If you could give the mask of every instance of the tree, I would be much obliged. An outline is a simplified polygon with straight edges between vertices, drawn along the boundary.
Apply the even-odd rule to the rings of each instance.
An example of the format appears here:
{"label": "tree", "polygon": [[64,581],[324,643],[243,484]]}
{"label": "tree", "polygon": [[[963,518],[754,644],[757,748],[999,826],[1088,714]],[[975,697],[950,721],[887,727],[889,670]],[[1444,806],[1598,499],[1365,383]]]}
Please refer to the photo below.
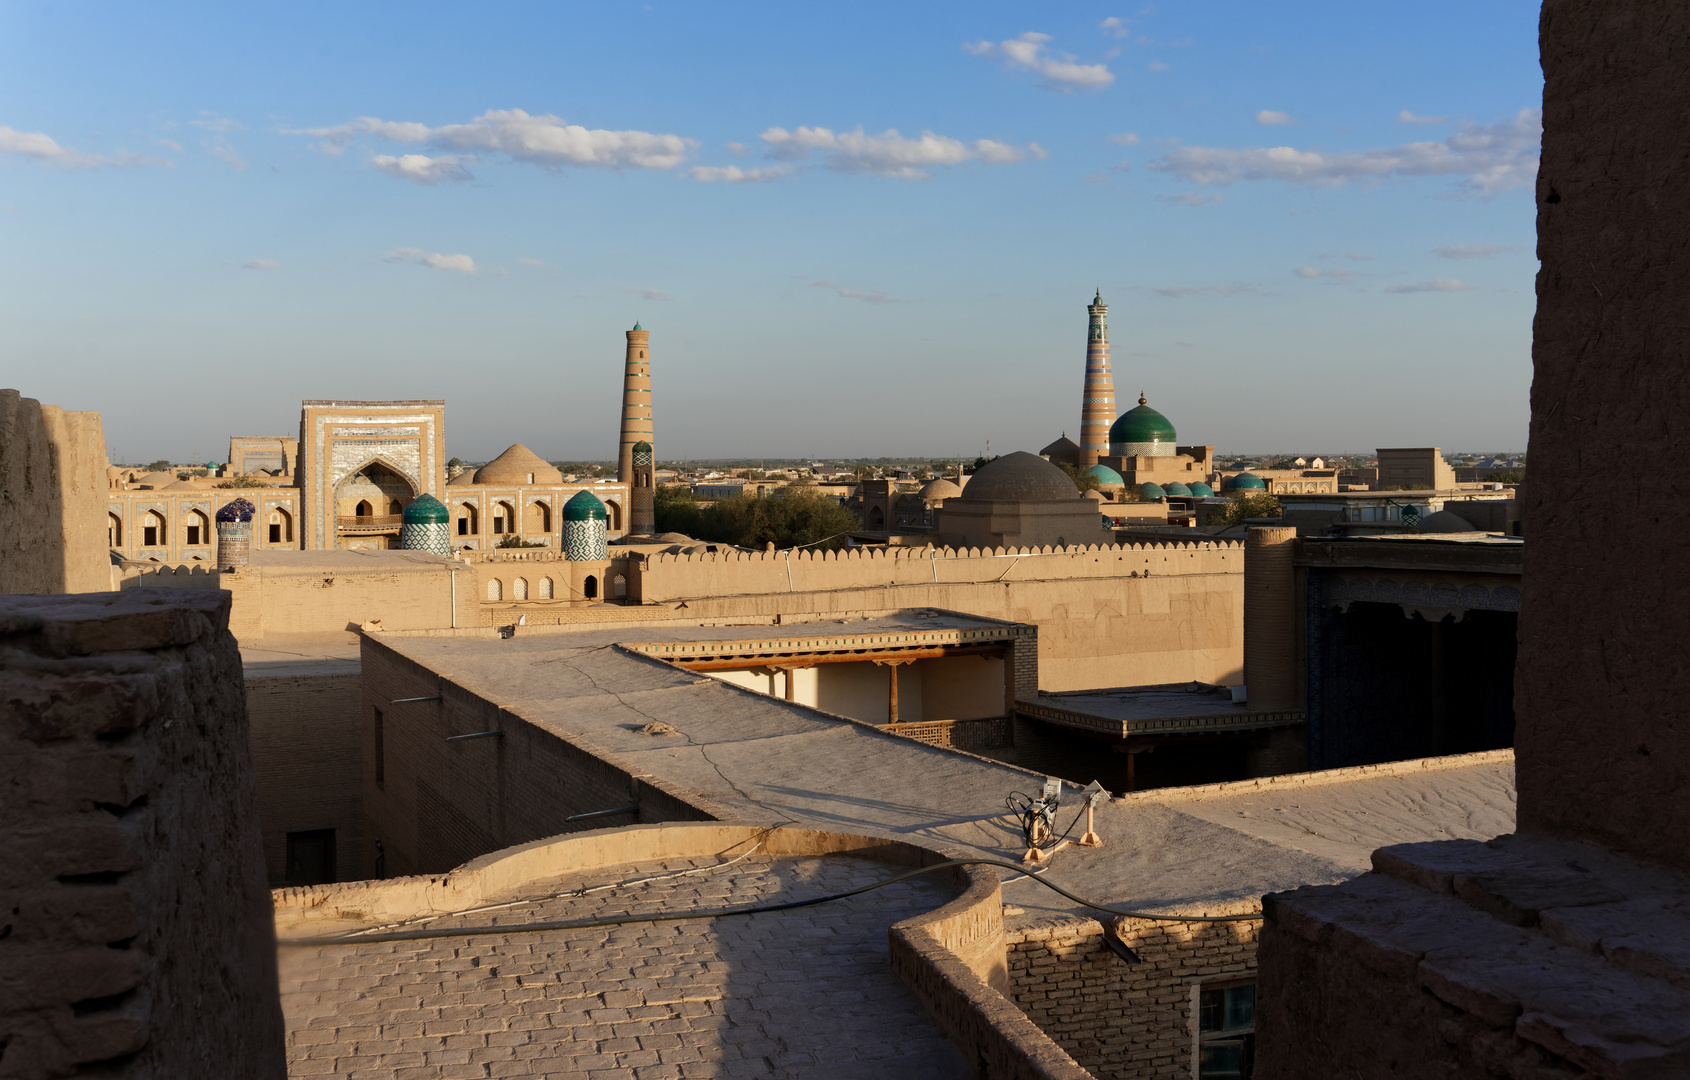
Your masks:
{"label": "tree", "polygon": [[1235,490],[1228,497],[1228,504],[1220,513],[1209,517],[1209,524],[1230,526],[1251,518],[1278,518],[1282,513],[1277,497],[1265,492]]}
{"label": "tree", "polygon": [[686,486],[666,485],[657,487],[654,493],[654,514],[656,530],[661,533],[674,532],[696,537],[700,526],[701,508],[692,492]]}
{"label": "tree", "polygon": [[1067,462],[1055,462],[1076,486],[1080,494],[1084,494],[1088,490],[1102,490],[1103,486],[1099,480],[1087,470],[1082,470],[1077,466]]}
{"label": "tree", "polygon": [[170,471],[173,467],[173,463],[167,459],[159,459],[145,466],[146,471],[151,472],[155,472]]}
{"label": "tree", "polygon": [[223,480],[213,486],[219,489],[250,489],[267,487],[271,486],[260,479],[246,474],[243,474]]}
{"label": "tree", "polygon": [[763,547],[772,542],[779,548],[811,546],[827,549],[843,547],[843,534],[862,525],[859,518],[836,499],[811,486],[789,485],[776,494],[731,496],[702,507],[686,488],[659,488],[653,503],[659,532],[681,532],[696,539],[752,547]]}
{"label": "tree", "polygon": [[447,468],[462,466],[463,462],[459,458],[454,456],[447,462]]}
{"label": "tree", "polygon": [[1485,478],[1486,482],[1501,483],[1508,485],[1519,485],[1525,483],[1525,470],[1502,470],[1488,473]]}

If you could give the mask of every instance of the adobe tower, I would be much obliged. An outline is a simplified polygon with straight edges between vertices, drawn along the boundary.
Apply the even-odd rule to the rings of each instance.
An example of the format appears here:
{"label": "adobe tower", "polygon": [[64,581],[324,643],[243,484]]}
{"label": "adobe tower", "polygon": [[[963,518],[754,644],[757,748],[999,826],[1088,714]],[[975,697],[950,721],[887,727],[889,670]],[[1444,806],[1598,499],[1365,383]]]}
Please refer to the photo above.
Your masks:
{"label": "adobe tower", "polygon": [[1107,305],[1103,303],[1099,292],[1088,307],[1089,326],[1079,445],[1079,468],[1085,471],[1098,463],[1100,458],[1109,454],[1109,428],[1115,417],[1115,397],[1110,359],[1107,324]]}
{"label": "adobe tower", "polygon": [[655,534],[654,497],[653,419],[649,359],[649,333],[637,325],[627,333],[621,432],[618,460],[618,479],[630,487],[629,532],[634,535],[651,535]]}

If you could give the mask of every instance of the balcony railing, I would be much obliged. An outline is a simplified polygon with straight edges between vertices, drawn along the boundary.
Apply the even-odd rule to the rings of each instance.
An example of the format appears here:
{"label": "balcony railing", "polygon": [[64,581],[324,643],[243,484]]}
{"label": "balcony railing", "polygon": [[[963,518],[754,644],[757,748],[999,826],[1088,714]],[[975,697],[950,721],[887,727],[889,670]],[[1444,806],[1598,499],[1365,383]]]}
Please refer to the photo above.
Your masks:
{"label": "balcony railing", "polygon": [[355,516],[337,515],[336,520],[337,529],[342,533],[360,533],[389,532],[398,530],[402,523],[402,514]]}

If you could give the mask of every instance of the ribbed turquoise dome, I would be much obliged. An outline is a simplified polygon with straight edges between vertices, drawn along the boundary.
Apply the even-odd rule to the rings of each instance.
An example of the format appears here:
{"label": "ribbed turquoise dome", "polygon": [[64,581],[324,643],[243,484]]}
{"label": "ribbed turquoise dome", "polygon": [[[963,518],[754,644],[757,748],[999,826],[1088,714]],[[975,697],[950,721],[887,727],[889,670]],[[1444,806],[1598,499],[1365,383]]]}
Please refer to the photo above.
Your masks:
{"label": "ribbed turquoise dome", "polygon": [[581,490],[564,504],[562,512],[562,521],[586,521],[591,520],[608,521],[608,516],[605,504],[589,491]]}
{"label": "ribbed turquoise dome", "polygon": [[1140,491],[1142,498],[1148,501],[1152,501],[1159,500],[1165,497],[1165,492],[1162,487],[1154,483],[1146,483],[1141,486]]}
{"label": "ribbed turquoise dome", "polygon": [[412,500],[405,508],[402,515],[402,524],[449,524],[450,517],[448,509],[432,495],[424,493]]}
{"label": "ribbed turquoise dome", "polygon": [[1087,470],[1087,474],[1102,484],[1113,485],[1122,485],[1124,481],[1120,474],[1108,466],[1097,464]]}
{"label": "ribbed turquoise dome", "polygon": [[1184,496],[1188,497],[1192,495],[1192,491],[1185,484],[1178,482],[1174,482],[1165,487],[1165,493],[1170,496]]}
{"label": "ribbed turquoise dome", "polygon": [[1237,474],[1229,479],[1227,486],[1233,489],[1256,490],[1265,490],[1266,486],[1264,480],[1247,471]]}
{"label": "ribbed turquoise dome", "polygon": [[1191,495],[1199,497],[1211,497],[1215,494],[1212,488],[1206,483],[1198,482],[1190,485],[1189,490]]}
{"label": "ribbed turquoise dome", "polygon": [[1145,398],[1142,394],[1138,406],[1122,414],[1110,428],[1109,437],[1112,452],[1127,456],[1153,456],[1172,455],[1177,437],[1171,422],[1161,413],[1149,407]]}

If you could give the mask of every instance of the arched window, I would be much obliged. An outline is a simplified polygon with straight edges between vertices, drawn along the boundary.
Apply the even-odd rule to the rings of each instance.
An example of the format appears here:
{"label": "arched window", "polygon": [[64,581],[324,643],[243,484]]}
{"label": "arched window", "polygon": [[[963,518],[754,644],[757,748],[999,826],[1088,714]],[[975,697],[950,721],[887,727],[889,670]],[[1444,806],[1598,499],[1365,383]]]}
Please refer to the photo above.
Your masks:
{"label": "arched window", "polygon": [[488,581],[487,588],[487,599],[490,601],[498,601],[502,600],[502,581],[497,578],[493,578]]}
{"label": "arched window", "polygon": [[596,599],[598,595],[598,581],[596,576],[590,575],[585,578],[583,585],[583,595],[588,599]]}
{"label": "arched window", "polygon": [[492,533],[498,535],[516,531],[516,518],[512,508],[508,503],[500,501],[494,504],[491,510],[492,518]]}
{"label": "arched window", "polygon": [[617,575],[613,578],[612,589],[612,598],[625,598],[627,594],[627,588],[626,577],[623,575]]}
{"label": "arched window", "polygon": [[166,535],[165,524],[161,516],[155,511],[149,511],[142,517],[142,546],[149,547],[166,546]]}
{"label": "arched window", "polygon": [[551,509],[545,502],[535,501],[529,507],[528,533],[549,533],[551,529]]}
{"label": "arched window", "polygon": [[404,505],[399,499],[392,499],[389,504],[389,515],[399,515],[403,513]]}
{"label": "arched window", "polygon": [[538,588],[537,598],[542,599],[552,599],[554,595],[554,586],[553,579],[548,576],[540,579],[537,584]]}
{"label": "arched window", "polygon": [[108,546],[114,548],[120,548],[122,544],[122,520],[117,514],[108,512]]}
{"label": "arched window", "polygon": [[516,577],[513,583],[512,596],[513,600],[522,601],[528,599],[528,583],[525,577]]}
{"label": "arched window", "polygon": [[616,532],[622,530],[621,519],[621,509],[618,503],[614,501],[606,500],[605,504],[607,512],[607,529],[611,532]]}
{"label": "arched window", "polygon": [[458,509],[457,524],[457,535],[462,536],[472,536],[478,534],[478,511],[474,503],[461,503]]}
{"label": "arched window", "polygon": [[204,514],[197,510],[187,512],[183,519],[184,529],[184,542],[186,546],[202,546],[211,544],[211,533],[208,520]]}
{"label": "arched window", "polygon": [[278,508],[271,511],[268,517],[268,544],[283,544],[292,542],[292,530],[291,515],[285,510]]}
{"label": "arched window", "polygon": [[370,503],[366,500],[360,500],[355,507],[355,516],[361,518],[367,518],[372,516],[372,508]]}

